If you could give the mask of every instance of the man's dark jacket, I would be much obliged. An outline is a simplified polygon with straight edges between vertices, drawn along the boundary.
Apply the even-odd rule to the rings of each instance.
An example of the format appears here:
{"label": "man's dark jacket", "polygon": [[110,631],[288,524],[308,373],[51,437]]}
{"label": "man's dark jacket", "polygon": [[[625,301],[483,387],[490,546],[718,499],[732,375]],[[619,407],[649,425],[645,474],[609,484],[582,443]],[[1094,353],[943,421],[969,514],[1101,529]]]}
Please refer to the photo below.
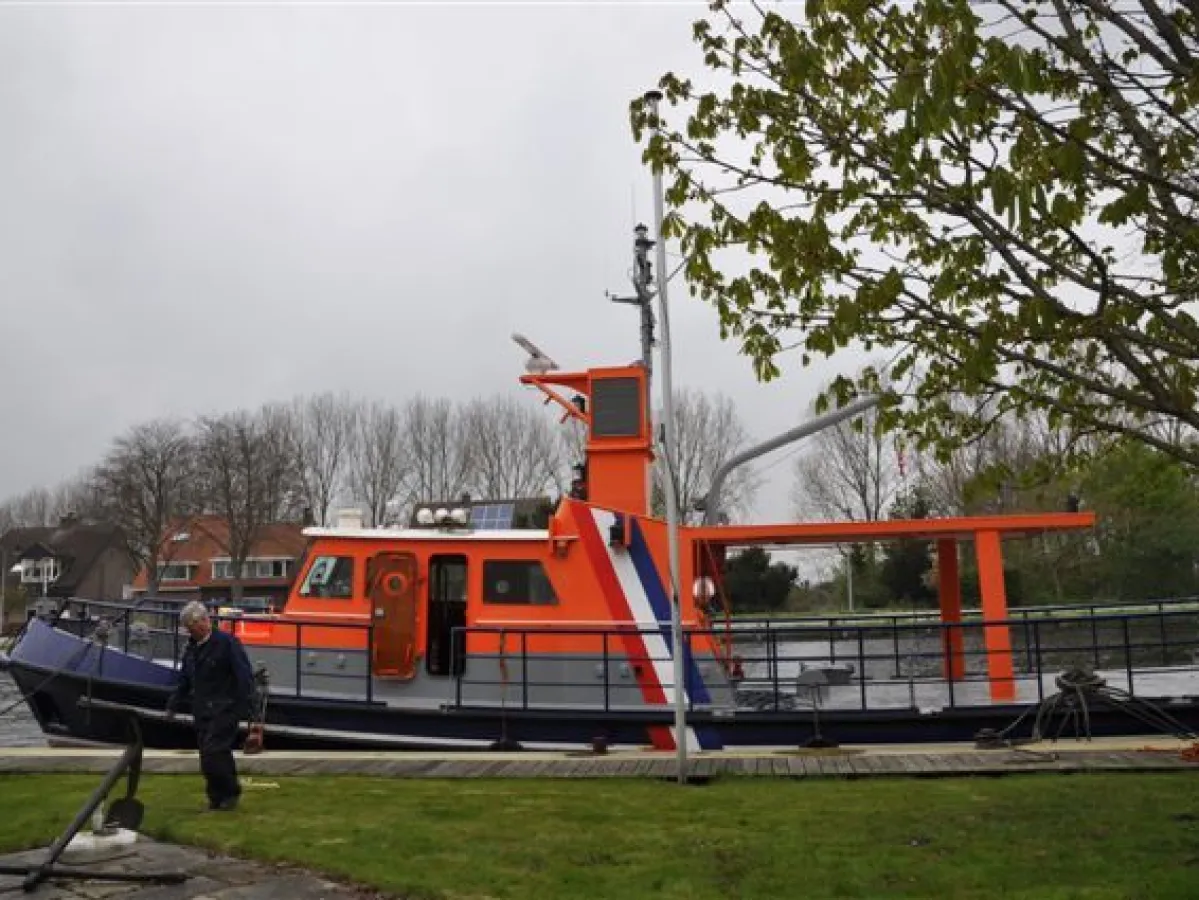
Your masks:
{"label": "man's dark jacket", "polygon": [[239,718],[248,715],[255,692],[251,663],[241,643],[233,636],[214,627],[204,644],[199,644],[193,639],[189,639],[182,658],[178,684],[168,700],[167,709],[176,710],[180,701],[190,696],[193,717],[206,719],[225,713],[232,713]]}

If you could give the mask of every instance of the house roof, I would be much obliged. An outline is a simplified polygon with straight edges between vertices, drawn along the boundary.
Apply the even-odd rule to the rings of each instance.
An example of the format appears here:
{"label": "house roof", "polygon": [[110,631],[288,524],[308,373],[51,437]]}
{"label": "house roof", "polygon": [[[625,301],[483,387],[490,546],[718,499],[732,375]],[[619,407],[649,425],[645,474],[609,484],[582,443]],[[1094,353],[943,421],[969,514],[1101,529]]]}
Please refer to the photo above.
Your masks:
{"label": "house roof", "polygon": [[61,551],[58,551],[39,540],[34,542],[27,547],[19,554],[18,559],[23,561],[30,560],[37,560],[49,558],[57,558],[61,559],[69,555]]}
{"label": "house roof", "polygon": [[[225,518],[217,516],[198,516],[176,520],[165,530],[158,563],[189,562],[200,564],[194,580],[170,583],[176,589],[191,589],[212,584],[211,567],[204,564],[214,559],[228,559],[227,543],[229,530]],[[262,527],[248,555],[252,558],[300,558],[308,544],[300,523],[271,523]],[[147,572],[144,565],[134,579],[133,590],[145,590],[148,584]],[[242,580],[243,586],[277,585],[281,580],[256,578]]]}
{"label": "house roof", "polygon": [[[261,527],[249,555],[253,557],[282,557],[295,558],[302,554],[308,542],[302,532],[303,525],[296,523],[270,523]],[[194,541],[197,537],[206,536],[209,541],[217,546],[216,558],[229,557],[225,548],[229,530],[225,519],[216,515],[191,518],[170,533],[188,532],[191,536],[190,541]]]}
{"label": "house roof", "polygon": [[8,567],[23,559],[43,558],[49,554],[63,562],[63,571],[53,585],[54,594],[68,594],[75,591],[103,552],[111,548],[124,548],[126,544],[124,532],[118,527],[107,523],[85,524],[74,521],[65,521],[56,526],[12,528],[0,538],[0,553],[9,559]]}

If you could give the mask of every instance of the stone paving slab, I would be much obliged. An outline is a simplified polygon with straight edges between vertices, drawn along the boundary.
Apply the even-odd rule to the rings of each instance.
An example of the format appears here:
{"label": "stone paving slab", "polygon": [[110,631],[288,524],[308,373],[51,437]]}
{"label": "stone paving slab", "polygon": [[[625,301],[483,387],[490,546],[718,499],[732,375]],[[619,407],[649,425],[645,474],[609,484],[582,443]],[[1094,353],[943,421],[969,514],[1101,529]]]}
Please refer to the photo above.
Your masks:
{"label": "stone paving slab", "polygon": [[[71,861],[70,866],[87,866],[103,872],[153,872],[182,871],[190,876],[181,884],[133,883],[70,879],[50,879],[38,886],[32,894],[21,893],[22,876],[0,875],[0,894],[35,897],[41,900],[201,900],[357,900],[380,895],[328,880],[318,875],[288,866],[258,863],[221,856],[204,850],[158,842],[140,836],[136,844],[97,856],[95,862]],[[45,861],[46,849],[0,856],[0,866],[29,866]]]}

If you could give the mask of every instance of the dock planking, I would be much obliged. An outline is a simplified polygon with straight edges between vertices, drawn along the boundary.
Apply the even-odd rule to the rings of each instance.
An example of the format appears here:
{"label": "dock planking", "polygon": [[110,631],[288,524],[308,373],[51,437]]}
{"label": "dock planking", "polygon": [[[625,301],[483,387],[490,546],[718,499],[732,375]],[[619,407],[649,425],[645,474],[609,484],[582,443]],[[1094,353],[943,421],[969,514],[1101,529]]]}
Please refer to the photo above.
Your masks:
{"label": "dock planking", "polygon": [[[1184,758],[1181,751],[1040,745],[1026,748],[958,749],[937,750],[924,747],[886,752],[829,749],[747,753],[718,752],[692,755],[688,772],[693,779],[736,778],[829,779],[963,777],[1045,772],[1124,772],[1199,771],[1199,763]],[[239,756],[238,765],[242,775],[278,777],[347,775],[401,779],[674,779],[677,771],[674,754],[666,752],[587,754],[394,754],[311,754],[269,751],[254,756]],[[37,755],[0,749],[0,774],[103,773],[109,769],[117,753],[46,749]],[[147,753],[142,762],[145,774],[191,775],[199,771],[195,753]]]}

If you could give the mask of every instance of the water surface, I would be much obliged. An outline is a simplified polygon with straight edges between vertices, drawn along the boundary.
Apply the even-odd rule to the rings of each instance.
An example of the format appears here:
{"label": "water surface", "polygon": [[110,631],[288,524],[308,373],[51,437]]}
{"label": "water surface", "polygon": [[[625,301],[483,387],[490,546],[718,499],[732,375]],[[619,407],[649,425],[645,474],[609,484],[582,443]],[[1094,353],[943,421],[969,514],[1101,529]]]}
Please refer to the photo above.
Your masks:
{"label": "water surface", "polygon": [[[0,747],[48,746],[26,703],[22,701],[16,685],[7,673],[0,673]],[[8,709],[15,704],[15,708]]]}

